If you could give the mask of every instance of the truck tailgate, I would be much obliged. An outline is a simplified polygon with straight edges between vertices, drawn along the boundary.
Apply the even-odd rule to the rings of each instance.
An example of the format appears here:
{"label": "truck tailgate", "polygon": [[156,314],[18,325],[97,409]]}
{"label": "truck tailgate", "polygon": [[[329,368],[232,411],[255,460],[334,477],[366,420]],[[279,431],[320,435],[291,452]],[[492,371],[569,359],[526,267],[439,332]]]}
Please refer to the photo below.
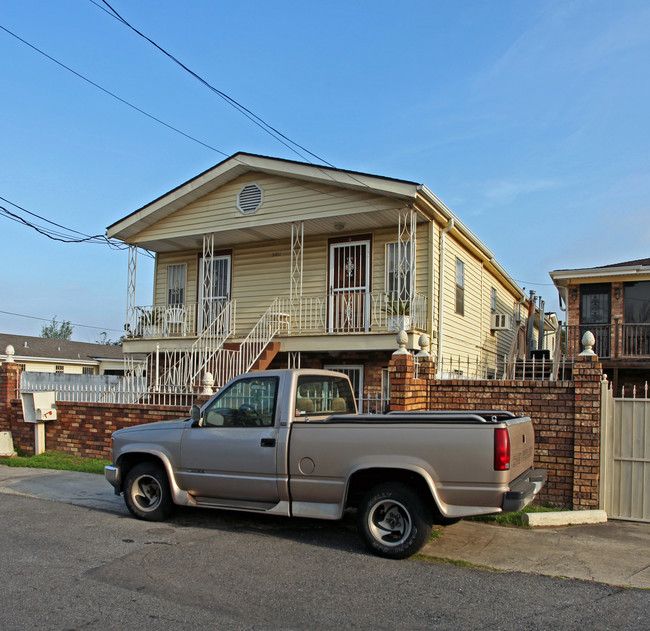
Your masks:
{"label": "truck tailgate", "polygon": [[513,480],[533,466],[534,454],[534,432],[532,421],[527,417],[518,418],[506,421],[508,427],[508,431],[510,442],[510,479]]}

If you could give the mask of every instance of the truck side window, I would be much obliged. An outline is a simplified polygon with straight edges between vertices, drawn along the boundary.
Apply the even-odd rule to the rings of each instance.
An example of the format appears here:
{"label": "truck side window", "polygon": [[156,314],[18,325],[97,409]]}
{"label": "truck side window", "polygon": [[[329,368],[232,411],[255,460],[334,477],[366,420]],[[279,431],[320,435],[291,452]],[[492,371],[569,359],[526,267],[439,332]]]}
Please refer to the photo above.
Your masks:
{"label": "truck side window", "polygon": [[219,394],[203,412],[203,426],[208,427],[270,427],[274,425],[274,421],[277,397],[278,381],[277,377],[263,377],[257,378],[241,379]]}
{"label": "truck side window", "polygon": [[356,413],[354,398],[349,381],[342,377],[318,375],[303,375],[298,378],[296,405],[296,416],[327,415],[335,414]]}

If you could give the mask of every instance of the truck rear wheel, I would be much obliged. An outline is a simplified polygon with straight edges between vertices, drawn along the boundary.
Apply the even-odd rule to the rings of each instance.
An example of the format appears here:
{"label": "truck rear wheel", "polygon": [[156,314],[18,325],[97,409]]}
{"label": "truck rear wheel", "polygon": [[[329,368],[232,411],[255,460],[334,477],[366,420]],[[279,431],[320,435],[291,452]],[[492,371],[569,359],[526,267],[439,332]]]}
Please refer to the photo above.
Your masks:
{"label": "truck rear wheel", "polygon": [[362,500],[357,510],[357,526],[360,537],[370,551],[380,556],[395,559],[401,559],[411,556],[420,550],[430,537],[433,523],[432,512],[418,493],[402,483],[385,483],[373,487]]}
{"label": "truck rear wheel", "polygon": [[125,503],[130,512],[139,519],[150,521],[162,521],[171,515],[173,504],[169,484],[165,471],[157,464],[150,462],[144,462],[133,467],[126,477],[124,491]]}

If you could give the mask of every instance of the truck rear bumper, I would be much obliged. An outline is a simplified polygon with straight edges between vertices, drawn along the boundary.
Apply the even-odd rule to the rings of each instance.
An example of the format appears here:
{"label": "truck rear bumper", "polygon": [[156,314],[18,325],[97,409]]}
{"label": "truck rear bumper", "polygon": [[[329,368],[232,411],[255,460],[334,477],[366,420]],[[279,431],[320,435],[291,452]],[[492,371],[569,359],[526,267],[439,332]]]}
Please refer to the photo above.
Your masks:
{"label": "truck rear bumper", "polygon": [[502,508],[504,512],[515,512],[521,510],[531,502],[542,487],[546,480],[548,472],[544,469],[530,469],[510,483],[510,491],[505,493]]}

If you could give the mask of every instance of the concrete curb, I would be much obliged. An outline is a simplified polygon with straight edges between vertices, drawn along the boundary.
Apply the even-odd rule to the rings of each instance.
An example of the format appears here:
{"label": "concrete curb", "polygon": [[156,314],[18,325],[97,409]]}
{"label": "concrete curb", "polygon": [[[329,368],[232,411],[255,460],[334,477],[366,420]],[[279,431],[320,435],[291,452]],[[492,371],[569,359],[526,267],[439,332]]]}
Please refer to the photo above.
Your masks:
{"label": "concrete curb", "polygon": [[608,519],[606,511],[602,510],[583,510],[579,511],[566,511],[535,513],[526,513],[523,515],[524,523],[531,527],[558,526],[604,523]]}

